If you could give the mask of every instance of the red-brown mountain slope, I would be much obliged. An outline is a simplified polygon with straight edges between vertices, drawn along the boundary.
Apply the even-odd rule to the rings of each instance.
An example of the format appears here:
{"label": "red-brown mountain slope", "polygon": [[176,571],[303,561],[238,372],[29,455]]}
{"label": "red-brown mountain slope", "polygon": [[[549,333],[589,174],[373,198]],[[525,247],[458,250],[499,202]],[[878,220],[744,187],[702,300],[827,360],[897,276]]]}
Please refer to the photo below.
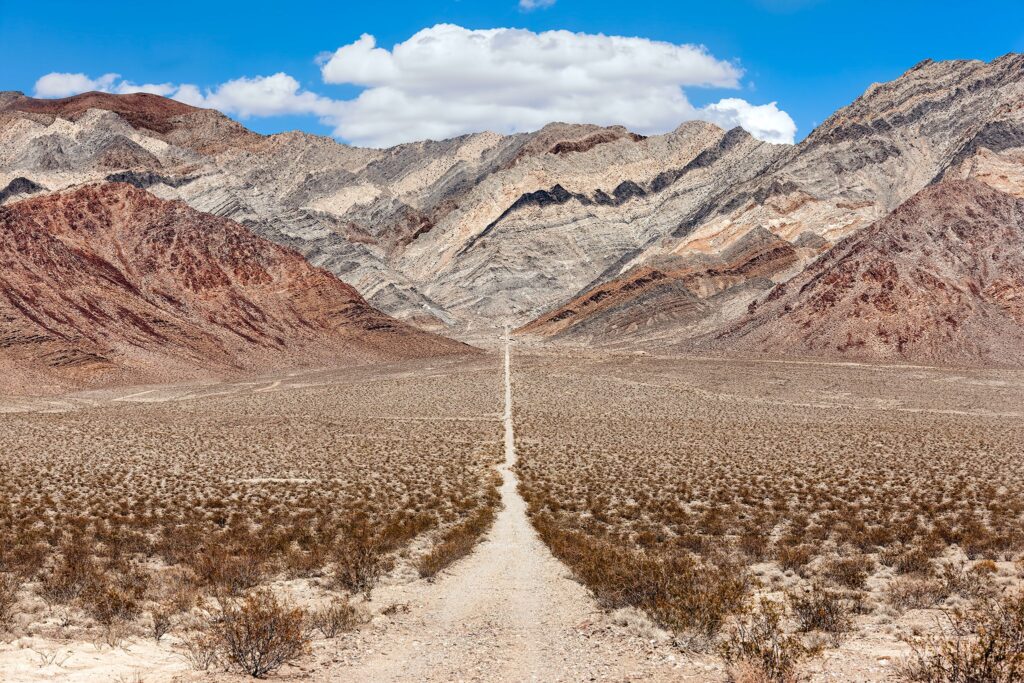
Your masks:
{"label": "red-brown mountain slope", "polygon": [[548,312],[520,329],[521,333],[581,342],[594,341],[604,343],[625,341],[636,334],[649,338],[665,335],[678,339],[682,331],[714,329],[717,313],[726,300],[741,300],[742,305],[771,285],[770,275],[796,264],[799,248],[761,228],[753,231],[721,254],[662,257],[628,271],[624,276],[589,289],[566,304]]}
{"label": "red-brown mountain slope", "polygon": [[201,111],[197,108],[174,100],[151,94],[141,93],[118,95],[100,92],[88,92],[82,94],[60,99],[43,99],[27,97],[18,93],[2,106],[2,110],[61,117],[70,120],[77,120],[90,109],[100,109],[115,112],[124,118],[132,127],[165,134],[173,130],[175,117]]}
{"label": "red-brown mountain slope", "polygon": [[324,270],[313,267],[297,253],[256,236],[237,223],[195,211],[183,203],[166,201],[128,185],[119,183],[87,186],[0,207],[0,367],[40,376],[50,375],[79,383],[155,380],[212,371],[227,372],[460,353],[470,349],[464,345],[416,330],[373,309],[355,290]]}
{"label": "red-brown mountain slope", "polygon": [[752,313],[721,332],[699,341],[698,345],[766,353],[963,365],[1024,365],[1024,201],[975,181],[947,181],[925,188],[886,217],[840,243],[791,280],[774,288],[763,300],[751,305]]}

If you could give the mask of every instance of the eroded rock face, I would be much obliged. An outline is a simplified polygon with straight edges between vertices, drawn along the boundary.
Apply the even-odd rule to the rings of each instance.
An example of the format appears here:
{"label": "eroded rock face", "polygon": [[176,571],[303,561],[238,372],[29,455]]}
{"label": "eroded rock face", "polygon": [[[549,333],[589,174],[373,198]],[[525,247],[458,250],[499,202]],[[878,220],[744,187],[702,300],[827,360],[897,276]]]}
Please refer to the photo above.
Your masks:
{"label": "eroded rock face", "polygon": [[807,355],[855,359],[974,365],[1024,365],[1024,200],[975,181],[950,180],[927,187],[883,219],[843,241],[790,281],[778,285],[751,305],[748,316],[695,343],[699,347],[735,349],[782,355]]}
{"label": "eroded rock face", "polygon": [[[152,100],[95,94],[42,103],[12,92],[0,96],[0,187],[20,177],[50,190],[103,179],[128,182],[165,199],[181,199],[197,210],[237,221],[259,235],[300,251],[309,261],[338,275],[386,313],[456,336],[510,323],[549,339],[668,341],[699,335],[736,319],[759,293],[795,275],[835,243],[868,227],[932,182],[972,178],[1013,194],[1024,194],[1024,56],[1010,55],[993,61],[922,62],[892,83],[874,85],[796,146],[773,145],[702,122],[688,122],[669,134],[644,138],[618,127],[552,124],[535,133],[510,136],[484,133],[381,150],[347,147],[327,138],[298,133],[258,136],[215,112]],[[654,272],[666,275],[661,285],[631,286]],[[773,245],[762,254],[754,245]]]}
{"label": "eroded rock face", "polygon": [[0,365],[87,383],[128,376],[133,380],[178,378],[211,369],[224,372],[455,353],[467,350],[465,346],[419,331],[374,310],[355,290],[327,272],[311,266],[299,254],[258,237],[232,221],[197,212],[181,202],[167,201],[121,183],[85,186],[0,207]]}
{"label": "eroded rock face", "polygon": [[699,204],[719,185],[745,179],[774,159],[784,149],[703,123],[687,123],[669,135],[644,138],[617,127],[552,124],[533,134],[506,136],[484,133],[446,141],[409,144],[386,150],[356,149],[320,137],[296,133],[263,137],[248,132],[214,112],[174,104],[162,109],[152,97],[125,99],[96,93],[58,101],[41,101],[10,93],[5,95],[0,133],[0,180],[21,175],[52,189],[100,179],[129,182],[165,198],[180,198],[199,210],[236,220],[269,239],[301,250],[312,262],[338,274],[387,311],[428,326],[456,329],[527,319],[571,296],[628,252],[674,229],[676,214]]}
{"label": "eroded rock face", "polygon": [[[851,105],[837,112],[801,143],[787,150],[747,182],[719,187],[719,191],[683,217],[672,234],[630,254],[599,277],[593,287],[540,318],[526,329],[546,337],[569,338],[573,326],[587,324],[595,341],[617,335],[602,335],[602,324],[581,314],[560,326],[547,324],[555,316],[604,288],[620,289],[652,266],[667,259],[693,259],[698,255],[721,256],[758,231],[766,231],[794,246],[798,261],[775,260],[776,270],[759,268],[760,287],[783,281],[797,273],[832,244],[869,226],[931,183],[944,178],[971,178],[1024,197],[1024,57],[1011,54],[988,64],[976,61],[923,62],[892,83],[873,85]],[[740,282],[730,298],[727,290],[711,292],[718,302],[732,302],[736,296],[754,300],[758,281]],[[661,299],[647,303],[637,300],[631,317],[637,324],[658,314],[651,306],[665,306]],[[708,331],[687,321],[676,328],[674,341]],[[653,330],[662,340],[673,336],[661,326]],[[722,309],[726,319],[743,308]]]}

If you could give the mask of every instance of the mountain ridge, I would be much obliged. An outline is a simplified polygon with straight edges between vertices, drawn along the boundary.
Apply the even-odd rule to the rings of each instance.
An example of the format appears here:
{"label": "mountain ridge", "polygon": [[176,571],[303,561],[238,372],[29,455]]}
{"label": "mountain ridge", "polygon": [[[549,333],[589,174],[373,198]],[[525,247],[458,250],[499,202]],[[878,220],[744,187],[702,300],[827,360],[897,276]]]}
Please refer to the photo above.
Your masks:
{"label": "mountain ridge", "polygon": [[[928,185],[970,177],[1012,194],[1024,195],[1024,56],[1011,53],[994,60],[921,61],[894,81],[873,84],[794,146],[759,142],[741,129],[727,131],[707,122],[691,121],[664,135],[640,136],[620,127],[552,123],[536,132],[505,136],[485,132],[382,149],[356,148],[297,131],[266,136],[250,133],[212,109],[170,115],[167,134],[133,127],[112,110],[72,106],[74,120],[10,108],[11,94],[0,95],[0,184],[49,192],[90,182],[123,180],[211,215],[229,218],[268,240],[296,249],[310,261],[351,283],[373,306],[423,328],[467,339],[508,323],[546,341],[657,344],[698,337],[739,318],[751,301],[800,272],[835,244],[877,222]],[[7,204],[28,195],[8,193]]]}
{"label": "mountain ridge", "polygon": [[241,374],[280,368],[339,364],[470,352],[464,345],[415,330],[376,311],[352,288],[325,271],[310,266],[299,254],[258,237],[236,223],[195,211],[183,203],[164,200],[129,185],[108,183],[84,186],[17,202],[0,209],[0,361],[23,371],[73,384],[89,385],[196,376]]}

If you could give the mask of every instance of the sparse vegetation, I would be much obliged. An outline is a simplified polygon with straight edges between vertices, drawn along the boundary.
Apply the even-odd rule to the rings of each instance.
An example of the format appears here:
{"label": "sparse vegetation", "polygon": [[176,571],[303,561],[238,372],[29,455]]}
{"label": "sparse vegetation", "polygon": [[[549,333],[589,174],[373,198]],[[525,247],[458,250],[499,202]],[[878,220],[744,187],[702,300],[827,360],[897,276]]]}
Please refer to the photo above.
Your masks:
{"label": "sparse vegetation", "polygon": [[935,633],[909,639],[914,653],[899,669],[900,680],[915,683],[1009,683],[1024,679],[1024,596],[1017,594],[1001,599],[984,600],[966,609],[958,609],[946,614]]}
{"label": "sparse vegetation", "polygon": [[240,604],[226,606],[213,624],[214,638],[225,661],[231,666],[255,678],[261,678],[308,652],[309,642],[305,627],[306,613],[301,609],[279,601],[270,591],[261,590],[248,594]]}
{"label": "sparse vegetation", "polygon": [[[220,667],[228,660],[213,635],[245,637],[252,597],[276,579],[316,580],[340,598],[324,611],[313,614],[307,627],[335,635],[359,622],[344,603],[346,593],[370,594],[379,577],[397,563],[440,566],[469,551],[494,514],[494,465],[500,450],[500,377],[492,365],[453,376],[383,378],[370,370],[331,375],[328,384],[270,393],[252,393],[247,388],[234,395],[154,403],[113,402],[58,414],[0,413],[0,466],[6,474],[0,485],[0,631],[16,623],[16,615],[26,614],[25,624],[48,617],[31,608],[33,593],[46,600],[48,613],[62,612],[62,638],[143,637],[161,643],[172,626],[192,667]],[[192,627],[218,599],[227,606],[221,630]],[[260,661],[235,662],[251,672],[264,668]],[[237,651],[231,661],[249,656]]]}
{"label": "sparse vegetation", "polygon": [[309,625],[314,628],[325,638],[334,638],[341,633],[355,629],[361,623],[363,618],[358,608],[352,604],[347,597],[336,597],[326,606],[312,613],[309,617]]}
{"label": "sparse vegetation", "polygon": [[[1024,423],[1012,417],[1020,402],[1009,392],[994,392],[981,380],[959,383],[938,372],[895,384],[890,370],[657,359],[551,357],[521,357],[516,377],[519,472],[532,521],[548,545],[606,605],[632,604],[684,637],[695,628],[723,639],[745,600],[786,595],[790,610],[773,622],[783,632],[836,645],[867,623],[876,628],[912,609],[931,609],[989,593],[1000,562],[1017,558],[1024,550]],[[671,591],[662,590],[661,572],[668,565],[677,579]],[[695,600],[688,576],[695,570],[706,593]],[[878,395],[907,410],[879,409]],[[768,667],[767,680],[781,680],[779,670]]]}
{"label": "sparse vegetation", "polygon": [[762,599],[756,609],[740,618],[725,635],[720,646],[720,653],[729,666],[730,680],[736,683],[795,683],[805,679],[802,666],[806,660],[817,654],[819,647],[806,645],[799,637],[786,633],[783,624],[784,609],[780,604]]}

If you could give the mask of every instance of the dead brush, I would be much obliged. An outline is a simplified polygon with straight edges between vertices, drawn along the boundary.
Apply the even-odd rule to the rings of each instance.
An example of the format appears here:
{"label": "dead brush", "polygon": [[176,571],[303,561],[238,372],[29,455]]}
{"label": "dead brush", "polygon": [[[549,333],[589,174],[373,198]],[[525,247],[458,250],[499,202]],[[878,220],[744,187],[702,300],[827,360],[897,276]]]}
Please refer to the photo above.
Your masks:
{"label": "dead brush", "polygon": [[334,598],[328,605],[310,614],[308,622],[311,627],[320,632],[323,637],[329,639],[334,638],[341,633],[356,630],[365,620],[365,615],[344,596]]}
{"label": "dead brush", "polygon": [[368,600],[371,595],[372,590],[381,576],[390,569],[390,559],[385,555],[382,542],[375,532],[367,515],[359,514],[346,519],[341,526],[339,536],[331,551],[334,568],[334,578],[337,585],[352,593],[363,593]]}
{"label": "dead brush", "polygon": [[14,621],[16,607],[21,583],[14,574],[0,574],[0,631],[5,631],[9,630]]}
{"label": "dead brush", "polygon": [[214,640],[222,658],[232,667],[255,678],[261,678],[304,655],[309,650],[309,641],[305,627],[306,615],[302,609],[281,602],[269,591],[261,590],[249,594],[238,604],[229,604],[221,612],[213,625]]}
{"label": "dead brush", "polygon": [[956,594],[971,599],[983,598],[992,596],[996,589],[992,580],[991,573],[980,573],[972,570],[966,570],[964,565],[951,562],[940,564],[937,573],[937,577],[941,585],[941,594],[947,595]]}
{"label": "dead brush", "polygon": [[935,605],[948,595],[942,583],[932,578],[910,577],[898,577],[889,582],[884,591],[884,597],[887,603],[900,612],[912,609],[922,609],[931,607]]}
{"label": "dead brush", "polygon": [[157,606],[151,612],[150,631],[149,631],[155,642],[159,643],[164,636],[172,629],[173,621],[174,609],[166,606]]}
{"label": "dead brush", "polygon": [[464,521],[448,530],[430,552],[418,560],[416,564],[419,575],[423,578],[432,578],[440,571],[457,560],[469,554],[480,538],[492,525],[495,515],[495,501],[491,502],[478,509]]}
{"label": "dead brush", "polygon": [[864,588],[868,577],[875,570],[875,561],[866,555],[855,555],[857,556],[833,558],[824,565],[822,575],[841,586],[859,590]]}
{"label": "dead brush", "polygon": [[940,623],[934,633],[908,640],[914,652],[897,670],[899,679],[911,683],[1009,683],[1024,680],[1024,596],[1017,594],[1005,598],[984,600],[965,610],[957,610],[945,615],[945,624]]}
{"label": "dead brush", "polygon": [[799,630],[803,632],[819,631],[829,635],[834,646],[838,646],[844,636],[852,630],[854,605],[843,593],[823,587],[819,584],[813,584],[808,590],[790,593],[789,602],[797,621]]}
{"label": "dead brush", "polygon": [[781,541],[777,544],[776,551],[776,559],[780,566],[785,570],[790,570],[802,575],[808,563],[810,562],[814,555],[812,548],[808,545],[791,545]]}
{"label": "dead brush", "polygon": [[88,540],[79,537],[65,539],[60,548],[53,566],[43,575],[41,583],[41,595],[52,604],[66,604],[76,598],[91,584],[96,583],[99,570],[94,559],[91,544]]}
{"label": "dead brush", "polygon": [[607,542],[591,538],[581,532],[562,529],[548,516],[537,516],[534,520],[535,527],[556,556],[563,560],[594,592],[601,604],[608,608],[633,607],[646,611],[653,619],[693,645],[709,641],[720,629],[726,618],[741,609],[748,589],[747,572],[736,566],[718,567],[699,563],[687,556],[679,554],[663,555],[627,550]]}
{"label": "dead brush", "polygon": [[720,641],[718,651],[727,664],[730,680],[736,683],[797,683],[806,679],[802,666],[809,659],[819,654],[820,648],[806,645],[799,637],[787,634],[782,625],[785,610],[777,603],[762,599],[755,610],[738,618]]}
{"label": "dead brush", "polygon": [[930,554],[924,549],[919,547],[914,547],[909,549],[896,557],[893,565],[896,572],[900,574],[913,574],[928,575],[932,573],[934,568],[932,562]]}

